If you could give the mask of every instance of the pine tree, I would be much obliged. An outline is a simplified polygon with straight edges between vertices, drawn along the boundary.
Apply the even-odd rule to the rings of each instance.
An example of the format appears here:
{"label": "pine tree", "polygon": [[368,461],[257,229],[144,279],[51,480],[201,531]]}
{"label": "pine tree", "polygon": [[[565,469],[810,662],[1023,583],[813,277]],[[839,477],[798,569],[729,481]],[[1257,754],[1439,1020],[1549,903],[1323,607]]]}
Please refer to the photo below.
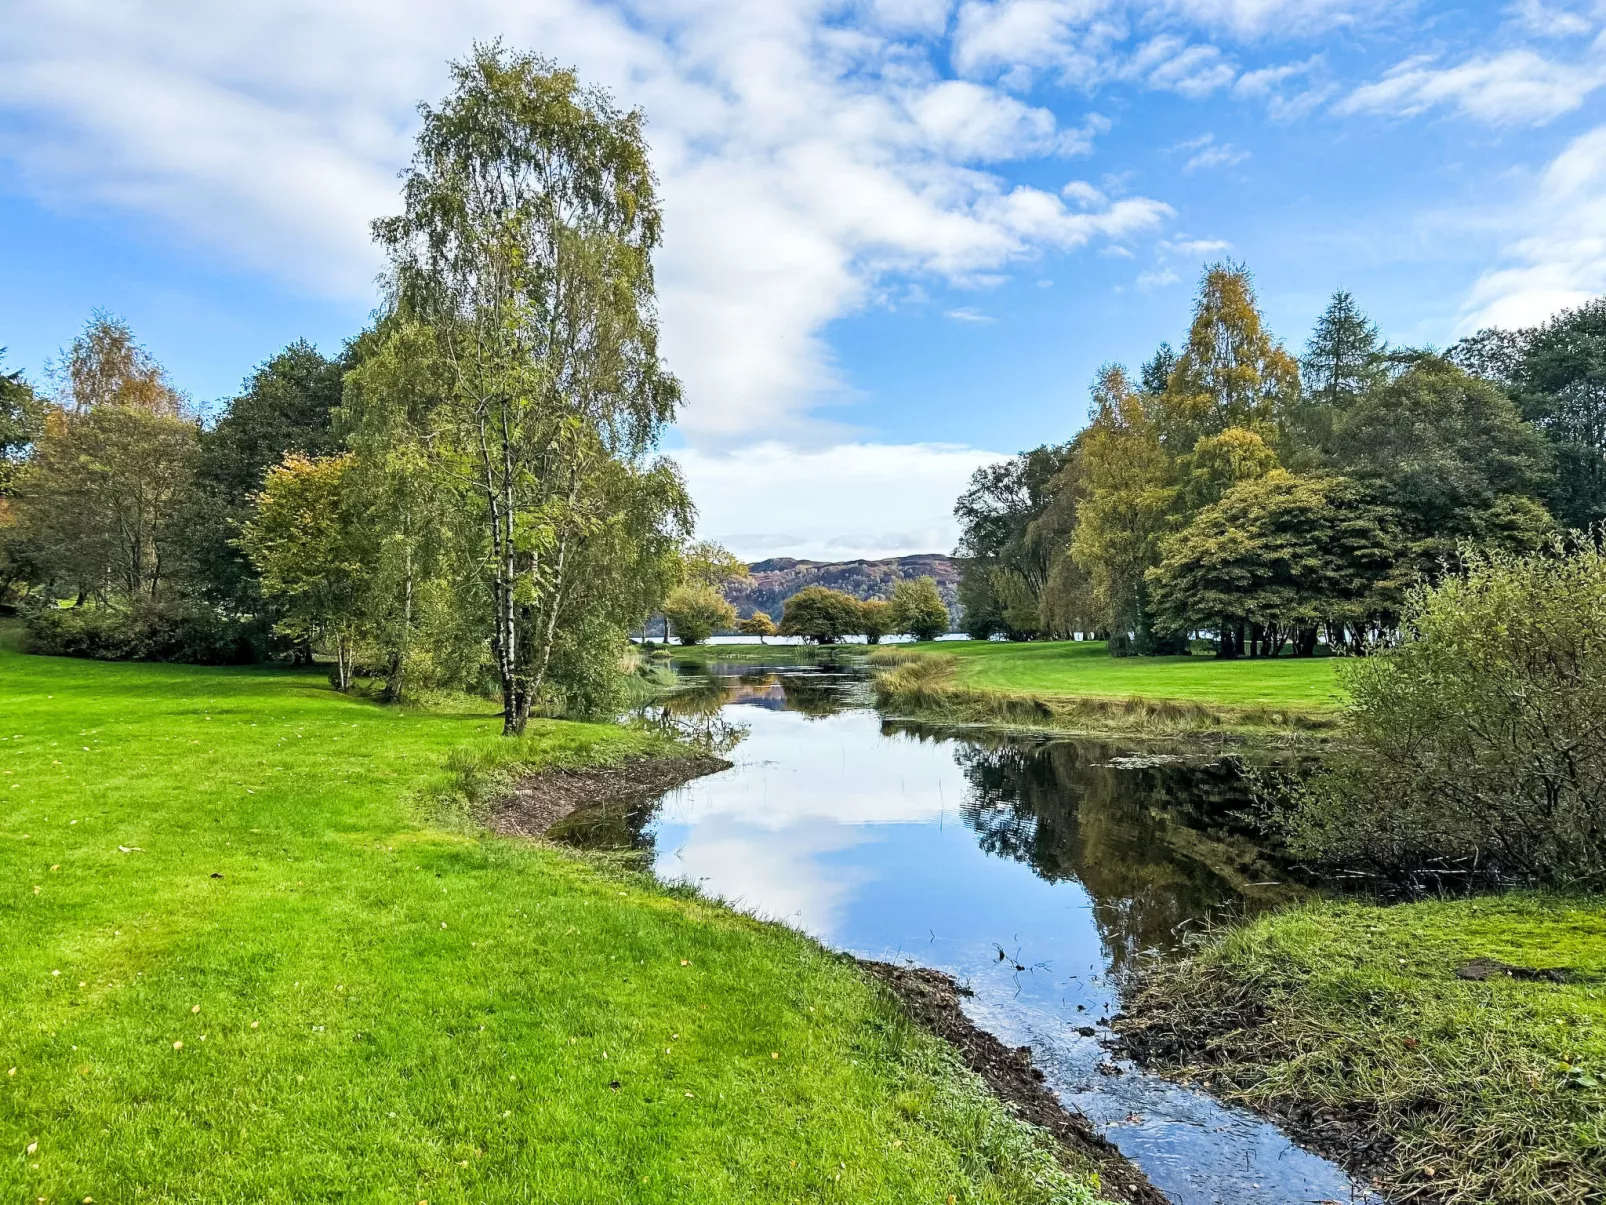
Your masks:
{"label": "pine tree", "polygon": [[1365,315],[1349,292],[1337,289],[1316,324],[1307,346],[1303,364],[1303,377],[1310,402],[1336,409],[1344,409],[1369,387],[1378,382],[1385,348],[1376,326]]}

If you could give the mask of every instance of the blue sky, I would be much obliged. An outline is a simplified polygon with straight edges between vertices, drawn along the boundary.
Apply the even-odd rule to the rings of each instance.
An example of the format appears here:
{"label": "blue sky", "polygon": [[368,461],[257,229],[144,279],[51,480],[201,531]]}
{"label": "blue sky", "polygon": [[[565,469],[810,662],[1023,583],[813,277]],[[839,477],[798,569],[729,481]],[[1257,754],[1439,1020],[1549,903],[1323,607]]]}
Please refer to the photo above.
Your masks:
{"label": "blue sky", "polygon": [[685,466],[708,533],[748,555],[855,556],[945,549],[954,538],[948,508],[970,469],[995,455],[1070,435],[1085,419],[1087,382],[1105,360],[1136,362],[1183,333],[1200,265],[1230,255],[1253,268],[1272,329],[1296,347],[1333,287],[1350,288],[1396,342],[1444,344],[1486,322],[1528,323],[1606,288],[1606,1],[1445,4],[1399,0],[520,0],[286,2],[0,0],[0,345],[34,378],[97,305],[122,313],[182,387],[204,403],[228,396],[254,364],[301,335],[331,350],[363,324],[375,301],[367,219],[392,211],[421,100],[441,95],[447,59],[494,35],[553,56],[646,110],[668,216],[659,278],[667,358],[686,383],[687,409],[668,443]]}

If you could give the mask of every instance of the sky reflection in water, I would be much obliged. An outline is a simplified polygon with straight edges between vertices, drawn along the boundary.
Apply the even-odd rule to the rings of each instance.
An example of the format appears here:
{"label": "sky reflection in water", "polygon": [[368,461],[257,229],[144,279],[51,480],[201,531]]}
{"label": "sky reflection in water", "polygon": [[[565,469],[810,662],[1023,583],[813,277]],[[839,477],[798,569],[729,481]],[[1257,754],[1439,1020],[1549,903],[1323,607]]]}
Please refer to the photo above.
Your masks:
{"label": "sky reflection in water", "polygon": [[854,701],[850,680],[793,669],[772,675],[745,668],[680,701],[680,711],[747,728],[731,771],[696,781],[667,795],[653,813],[629,818],[636,842],[651,847],[659,877],[687,881],[754,914],[789,923],[835,947],[873,958],[911,961],[949,971],[976,990],[967,1011],[1009,1044],[1027,1044],[1061,1098],[1089,1116],[1166,1191],[1185,1205],[1248,1205],[1357,1199],[1342,1171],[1290,1144],[1272,1125],[1110,1059],[1099,1022],[1120,1006],[1111,976],[1141,952],[1175,950],[1211,913],[1242,912],[1292,897],[1277,866],[1229,815],[1246,800],[1238,767],[1207,756],[1157,765],[1105,743],[966,734],[964,739],[889,722]]}

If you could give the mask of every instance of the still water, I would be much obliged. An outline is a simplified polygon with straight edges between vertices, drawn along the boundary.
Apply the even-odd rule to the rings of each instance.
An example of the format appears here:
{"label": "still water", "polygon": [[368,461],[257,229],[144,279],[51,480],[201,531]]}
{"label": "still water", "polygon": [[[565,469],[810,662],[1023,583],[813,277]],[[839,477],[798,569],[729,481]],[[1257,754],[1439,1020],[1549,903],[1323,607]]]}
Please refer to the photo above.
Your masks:
{"label": "still water", "polygon": [[729,746],[734,769],[687,784],[635,814],[579,813],[558,833],[579,844],[631,843],[649,851],[661,879],[690,882],[746,911],[793,925],[831,946],[862,956],[941,968],[975,990],[965,1007],[975,1022],[1011,1045],[1026,1045],[1065,1104],[1084,1113],[1165,1192],[1184,1205],[1258,1205],[1369,1200],[1339,1168],[1295,1146],[1274,1125],[1147,1074],[1109,1052],[1104,1022],[1119,1006],[1116,978],[1140,956],[1175,954],[1211,922],[1293,899],[1299,891],[1234,814],[1248,801],[1241,766],[1216,754],[1162,758],[1105,743],[935,729],[883,720],[869,705],[862,678],[847,668],[712,665],[701,686],[676,697],[664,719],[702,727]]}

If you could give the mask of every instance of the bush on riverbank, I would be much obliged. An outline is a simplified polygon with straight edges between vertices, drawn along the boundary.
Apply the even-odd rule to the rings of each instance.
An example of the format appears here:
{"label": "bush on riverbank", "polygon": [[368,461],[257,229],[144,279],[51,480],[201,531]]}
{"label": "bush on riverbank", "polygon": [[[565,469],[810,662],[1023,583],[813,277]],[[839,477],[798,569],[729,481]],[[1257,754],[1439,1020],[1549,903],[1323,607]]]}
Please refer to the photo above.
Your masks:
{"label": "bush on riverbank", "polygon": [[[1279,1117],[1320,1149],[1362,1172],[1374,1173],[1391,1199],[1463,1205],[1578,1205],[1599,1200],[1606,1167],[1606,904],[1599,897],[1512,896],[1382,907],[1322,902],[1259,919],[1228,934],[1191,961],[1151,970],[1117,1025],[1135,1054],[1158,1069],[1207,1083],[1217,1094]],[[1562,968],[1562,983],[1541,972]]]}
{"label": "bush on riverbank", "polygon": [[1281,818],[1296,851],[1322,861],[1359,863],[1398,879],[1428,870],[1566,883],[1606,879],[1606,556],[1588,544],[1526,556],[1469,554],[1463,573],[1411,593],[1403,620],[1404,640],[1398,647],[1346,664],[1346,740],[1324,772],[1297,790]]}

